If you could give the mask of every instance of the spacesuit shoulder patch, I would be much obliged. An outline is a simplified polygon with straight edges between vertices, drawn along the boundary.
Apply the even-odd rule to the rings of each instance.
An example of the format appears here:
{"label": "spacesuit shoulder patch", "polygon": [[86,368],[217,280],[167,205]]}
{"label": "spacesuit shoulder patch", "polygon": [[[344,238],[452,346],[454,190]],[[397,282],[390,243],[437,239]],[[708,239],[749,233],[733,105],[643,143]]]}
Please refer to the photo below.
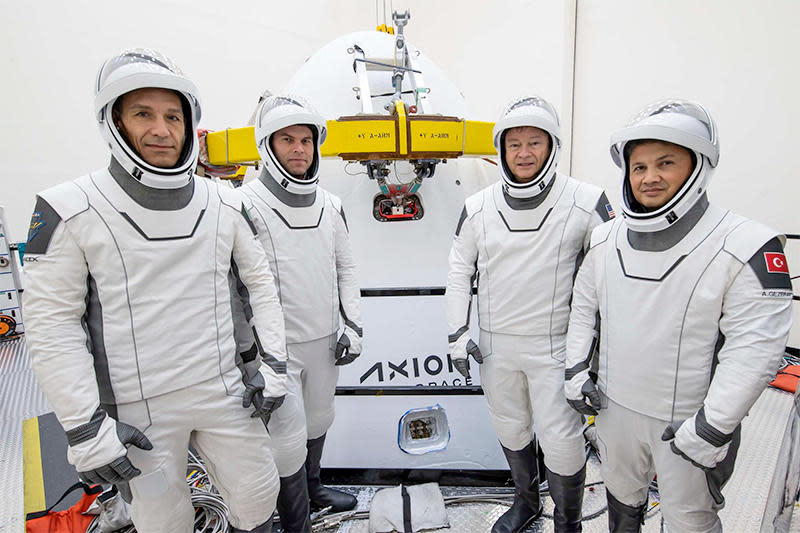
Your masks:
{"label": "spacesuit shoulder patch", "polygon": [[484,203],[484,199],[486,194],[491,194],[490,187],[470,196],[465,200],[464,207],[466,214],[467,218],[472,216],[481,211]]}
{"label": "spacesuit shoulder patch", "polygon": [[576,187],[574,195],[576,205],[589,214],[594,211],[599,215],[602,221],[607,221],[614,217],[614,212],[603,189],[595,185],[583,182],[573,178],[568,178],[575,183]]}
{"label": "spacesuit shoulder patch", "polygon": [[26,250],[26,254],[46,254],[52,236],[61,219],[57,212],[50,205],[50,204],[39,196],[37,196],[34,211],[32,215],[27,239]]}
{"label": "spacesuit shoulder patch", "polygon": [[590,240],[590,249],[606,241],[608,238],[615,222],[616,221],[612,219],[597,226],[593,229]]}
{"label": "spacesuit shoulder patch", "polygon": [[197,180],[198,183],[204,183],[208,186],[216,189],[217,194],[220,199],[221,203],[238,211],[242,205],[246,206],[248,208],[252,205],[252,201],[243,191],[226,188],[212,182],[210,183],[206,180]]}
{"label": "spacesuit shoulder patch", "polygon": [[607,197],[605,192],[601,192],[601,194],[597,201],[595,206],[595,210],[600,217],[604,222],[607,222],[616,216]]}
{"label": "spacesuit shoulder patch", "polygon": [[89,206],[89,201],[87,195],[81,188],[81,183],[85,184],[89,181],[87,175],[74,181],[63,183],[39,193],[39,197],[48,203],[63,221],[68,221],[75,216],[87,210]]}
{"label": "spacesuit shoulder patch", "polygon": [[731,223],[733,227],[725,237],[724,246],[725,251],[731,254],[743,264],[748,262],[758,250],[766,243],[772,239],[779,236],[778,232],[760,223],[732,213],[729,213],[726,217],[731,217]]}
{"label": "spacesuit shoulder patch", "polygon": [[759,281],[763,290],[770,293],[764,296],[792,296],[792,286],[788,266],[781,242],[778,237],[774,237],[767,242],[752,256],[748,262]]}

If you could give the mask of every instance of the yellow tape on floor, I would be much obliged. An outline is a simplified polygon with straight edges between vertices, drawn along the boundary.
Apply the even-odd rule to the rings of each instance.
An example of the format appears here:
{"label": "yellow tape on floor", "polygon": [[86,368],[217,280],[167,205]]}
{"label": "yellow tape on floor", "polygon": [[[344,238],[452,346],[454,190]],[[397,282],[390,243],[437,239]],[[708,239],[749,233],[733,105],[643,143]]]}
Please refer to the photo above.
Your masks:
{"label": "yellow tape on floor", "polygon": [[23,471],[24,493],[24,514],[40,511],[46,508],[41,452],[38,418],[23,420]]}

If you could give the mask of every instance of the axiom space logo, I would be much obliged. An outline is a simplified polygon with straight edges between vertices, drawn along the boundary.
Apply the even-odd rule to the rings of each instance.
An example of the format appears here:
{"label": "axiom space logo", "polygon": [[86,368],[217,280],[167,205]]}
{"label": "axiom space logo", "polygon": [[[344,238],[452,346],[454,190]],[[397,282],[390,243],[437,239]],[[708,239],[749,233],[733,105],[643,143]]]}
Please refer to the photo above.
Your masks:
{"label": "axiom space logo", "polygon": [[[408,358],[398,361],[377,361],[358,378],[361,384],[390,383],[395,380],[406,382],[410,380],[415,381],[414,385],[437,386],[469,386],[473,385],[471,378],[464,378],[454,369],[450,355],[443,356],[432,355]],[[471,371],[476,372],[475,365],[471,365]]]}

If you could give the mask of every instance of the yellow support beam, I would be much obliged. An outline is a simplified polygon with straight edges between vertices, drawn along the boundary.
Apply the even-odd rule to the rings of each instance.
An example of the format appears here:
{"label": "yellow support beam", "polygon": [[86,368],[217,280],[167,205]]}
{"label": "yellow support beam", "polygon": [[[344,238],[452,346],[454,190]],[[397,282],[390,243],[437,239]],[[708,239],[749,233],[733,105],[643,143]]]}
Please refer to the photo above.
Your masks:
{"label": "yellow support beam", "polygon": [[[364,115],[345,117],[327,121],[327,137],[321,148],[321,157],[339,157],[345,160],[363,161],[373,159],[403,160],[416,159],[445,159],[463,156],[479,156],[496,155],[491,135],[494,124],[490,122],[466,121],[458,118],[435,115],[406,115],[404,103],[397,101],[394,115]],[[222,165],[258,162],[260,158],[255,143],[254,128],[250,126],[207,133],[207,141],[210,164]]]}
{"label": "yellow support beam", "polygon": [[494,147],[492,135],[492,131],[494,127],[494,123],[490,122],[474,121],[464,121],[465,128],[464,133],[464,144],[463,155],[468,156],[477,156],[496,155],[497,153]]}
{"label": "yellow support beam", "polygon": [[327,120],[327,137],[321,148],[321,157],[338,157],[342,154],[346,155],[351,154],[354,159],[359,159],[358,154],[371,154],[377,157],[394,155],[397,151],[396,124],[392,117],[382,115],[378,116],[344,117],[338,120]]}
{"label": "yellow support beam", "polygon": [[408,121],[405,109],[405,104],[400,100],[396,100],[394,108],[396,116],[395,118],[398,126],[398,141],[397,145],[398,151],[398,155],[403,156],[407,155],[409,146],[408,133],[407,129],[408,125]]}
{"label": "yellow support beam", "polygon": [[255,142],[254,126],[240,128],[228,129],[216,132],[209,132],[206,137],[209,157],[209,162],[213,165],[225,165],[259,161],[260,157]]}
{"label": "yellow support beam", "polygon": [[410,117],[408,122],[411,142],[411,154],[423,158],[428,154],[453,154],[448,157],[457,157],[463,154],[465,122],[452,117]]}

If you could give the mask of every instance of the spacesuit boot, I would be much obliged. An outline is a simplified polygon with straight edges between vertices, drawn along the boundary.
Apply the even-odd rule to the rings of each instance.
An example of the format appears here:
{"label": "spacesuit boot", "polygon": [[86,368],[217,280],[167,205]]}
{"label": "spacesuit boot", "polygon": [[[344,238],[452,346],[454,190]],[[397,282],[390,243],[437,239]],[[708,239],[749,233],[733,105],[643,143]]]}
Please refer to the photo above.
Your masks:
{"label": "spacesuit boot", "polygon": [[542,509],[539,494],[539,485],[537,465],[537,461],[532,442],[520,451],[513,451],[503,447],[502,448],[510,467],[515,486],[515,494],[514,501],[510,509],[499,518],[492,527],[492,533],[517,533],[523,531],[530,523],[541,515]]}
{"label": "spacesuit boot", "polygon": [[582,531],[582,504],[586,469],[585,465],[576,473],[569,476],[563,476],[555,473],[545,467],[549,488],[549,493],[555,505],[553,520],[555,533],[577,533]]}
{"label": "spacesuit boot", "polygon": [[306,474],[305,465],[301,467],[294,475],[280,478],[280,490],[277,502],[277,508],[282,529],[286,533],[311,533],[310,506],[306,480]]}
{"label": "spacesuit boot", "polygon": [[239,529],[231,526],[230,533],[272,533],[272,516],[267,521],[260,525],[252,529],[248,530]]}
{"label": "spacesuit boot", "polygon": [[308,490],[311,505],[315,508],[322,508],[330,506],[332,512],[348,511],[356,507],[357,501],[356,497],[338,490],[332,489],[322,485],[320,477],[320,463],[324,445],[325,435],[321,437],[307,441],[307,448],[308,452],[305,465],[307,474]]}
{"label": "spacesuit boot", "polygon": [[616,499],[611,493],[607,491],[608,515],[609,529],[610,533],[639,533],[644,522],[644,518],[647,506],[646,502],[640,506],[634,507],[624,504]]}

